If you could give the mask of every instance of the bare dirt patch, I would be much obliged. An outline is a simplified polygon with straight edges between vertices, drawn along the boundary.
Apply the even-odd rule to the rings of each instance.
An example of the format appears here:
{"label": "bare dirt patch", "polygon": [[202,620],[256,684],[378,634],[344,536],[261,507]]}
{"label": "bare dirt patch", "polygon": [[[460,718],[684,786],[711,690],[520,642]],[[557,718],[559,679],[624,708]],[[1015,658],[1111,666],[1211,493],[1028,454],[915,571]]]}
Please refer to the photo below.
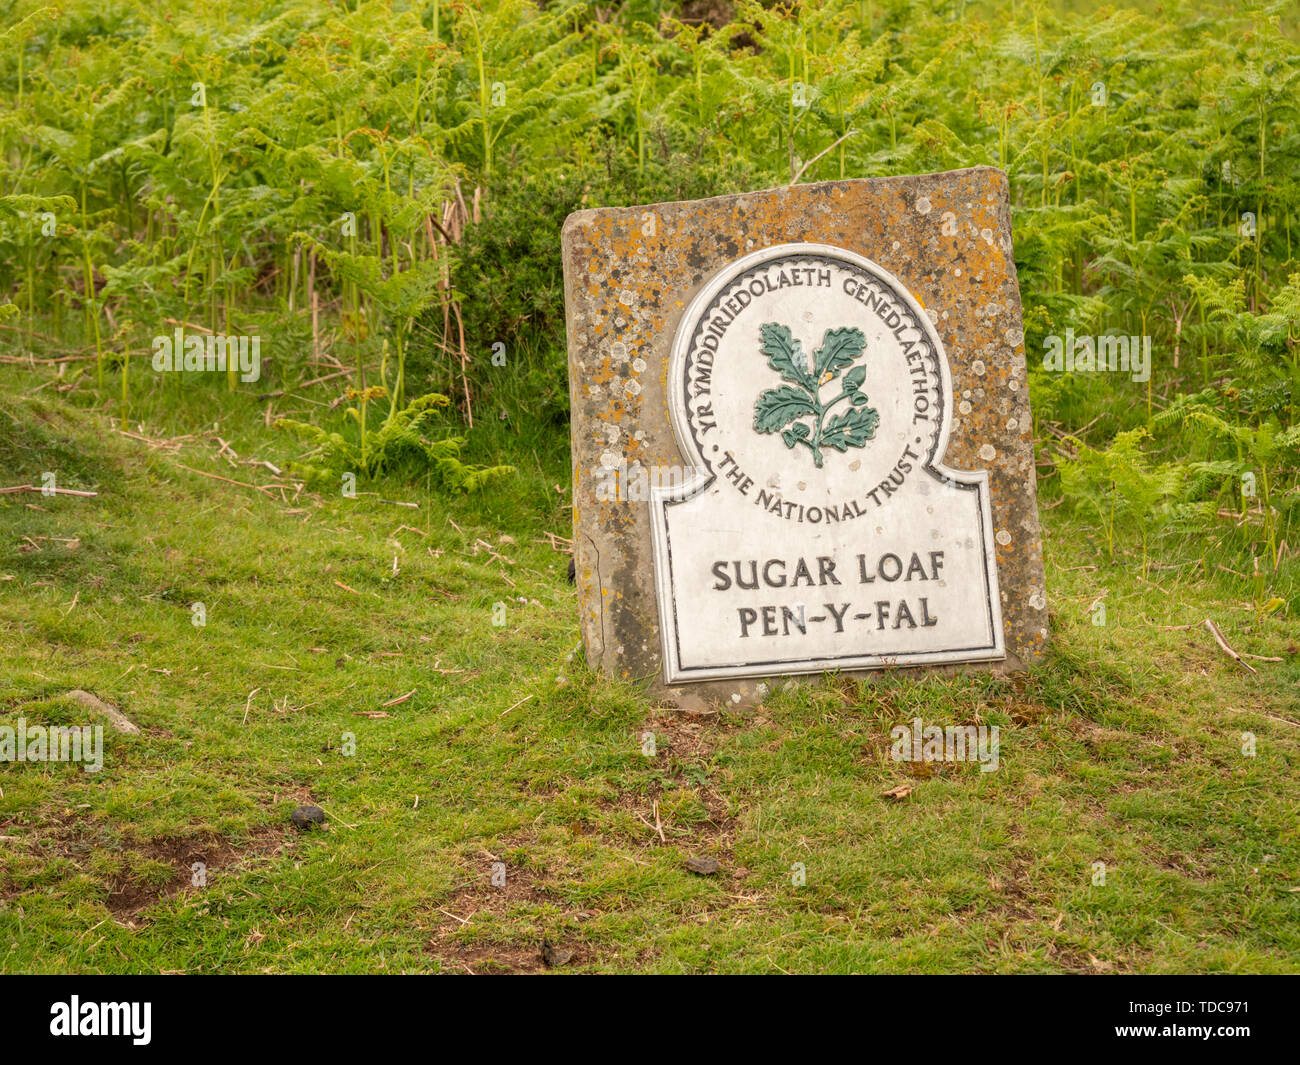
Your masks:
{"label": "bare dirt patch", "polygon": [[[491,864],[432,911],[433,931],[425,950],[438,959],[444,972],[466,972],[473,975],[495,973],[535,973],[547,968],[542,958],[542,938],[548,935],[553,943],[564,939],[564,949],[574,951],[566,965],[581,964],[584,951],[546,921],[547,927],[519,912],[548,905],[562,910],[563,904],[549,886],[546,870],[507,860],[506,855],[519,850],[532,851],[536,843],[528,838],[504,841],[496,854],[483,852],[488,863],[504,863],[495,883]],[[510,932],[507,939],[492,942],[477,934],[480,929]],[[560,926],[586,915],[566,912]]]}
{"label": "bare dirt patch", "polygon": [[444,972],[463,971],[470,975],[509,974],[524,974],[541,972],[545,967],[541,959],[541,946],[529,947],[506,944],[472,945],[462,943],[446,945],[440,949],[431,951],[440,961]]}
{"label": "bare dirt patch", "polygon": [[[61,859],[68,863],[68,873],[87,873],[106,887],[105,904],[114,917],[132,926],[147,909],[163,899],[195,887],[196,872],[209,885],[215,877],[260,856],[271,854],[294,841],[283,828],[268,826],[256,829],[247,839],[237,840],[211,833],[143,839],[122,831],[119,827],[69,811],[42,819],[39,832],[25,836],[28,858],[45,867]],[[2,896],[6,899],[19,898],[28,887],[20,883],[8,885]],[[202,870],[194,870],[195,863],[202,863]]]}
{"label": "bare dirt patch", "polygon": [[716,728],[708,717],[669,707],[659,707],[654,710],[652,716],[634,730],[637,743],[642,744],[647,733],[653,733],[655,743],[655,758],[670,757],[683,762],[698,762],[707,760],[714,750],[713,737]]}
{"label": "bare dirt patch", "polygon": [[[123,851],[172,868],[172,876],[164,883],[128,873],[113,879],[106,904],[114,916],[133,918],[161,900],[186,890],[200,888],[224,871],[236,868],[252,858],[273,853],[291,841],[285,832],[278,828],[265,828],[239,844],[219,835],[198,837],[164,837],[147,840],[129,840]],[[201,883],[194,884],[197,875]]]}
{"label": "bare dirt patch", "polygon": [[[714,783],[714,769],[711,762],[718,725],[707,718],[672,708],[656,708],[654,714],[634,730],[634,741],[645,750],[646,736],[654,736],[653,754],[645,756],[661,774],[645,792],[624,792],[608,806],[627,811],[646,827],[649,840],[664,844],[678,843],[685,849],[704,846],[706,853],[721,860],[724,852],[729,856],[736,825],[730,805]],[[668,800],[688,794],[693,795],[705,809],[703,819],[672,818],[665,823],[665,811],[656,809]]]}

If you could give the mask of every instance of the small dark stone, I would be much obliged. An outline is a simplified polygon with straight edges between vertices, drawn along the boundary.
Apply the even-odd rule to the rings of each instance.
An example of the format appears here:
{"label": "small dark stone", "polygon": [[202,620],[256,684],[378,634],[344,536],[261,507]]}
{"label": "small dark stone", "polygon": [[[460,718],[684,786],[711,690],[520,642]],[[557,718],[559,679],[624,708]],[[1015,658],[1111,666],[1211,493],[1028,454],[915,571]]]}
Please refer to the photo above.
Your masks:
{"label": "small dark stone", "polygon": [[553,944],[549,940],[544,938],[541,947],[541,956],[544,963],[547,967],[554,967],[566,964],[573,956],[574,951],[565,949]]}
{"label": "small dark stone", "polygon": [[568,582],[571,586],[576,583],[576,563],[575,559],[571,557],[568,564]]}
{"label": "small dark stone", "polygon": [[314,825],[324,825],[326,818],[325,812],[319,807],[314,805],[305,805],[297,808],[291,813],[291,821],[299,830],[308,830]]}
{"label": "small dark stone", "polygon": [[692,857],[685,860],[685,865],[688,870],[699,875],[712,875],[718,872],[719,866],[717,859],[710,857]]}

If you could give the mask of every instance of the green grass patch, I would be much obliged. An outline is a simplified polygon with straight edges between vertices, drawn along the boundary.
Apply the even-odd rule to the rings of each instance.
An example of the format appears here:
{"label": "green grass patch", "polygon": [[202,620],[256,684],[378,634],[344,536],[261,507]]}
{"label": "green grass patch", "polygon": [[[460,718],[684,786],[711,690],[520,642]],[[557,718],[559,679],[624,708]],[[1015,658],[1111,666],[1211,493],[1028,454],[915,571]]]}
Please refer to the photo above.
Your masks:
{"label": "green grass patch", "polygon": [[[9,972],[537,971],[542,937],[575,952],[563,971],[744,972],[1293,972],[1300,968],[1300,662],[1293,623],[1255,609],[1248,582],[1219,570],[1142,568],[1136,543],[1109,562],[1095,526],[1044,512],[1054,643],[1044,667],[1024,675],[884,673],[868,684],[837,676],[776,691],[764,706],[697,716],[654,706],[634,688],[590,674],[579,651],[575,595],[545,533],[569,534],[567,454],[558,446],[521,465],[513,489],[445,499],[403,482],[368,484],[359,496],[251,488],[278,480],[253,459],[283,467],[296,445],[233,404],[175,441],[159,426],[125,437],[104,414],[16,390],[0,401],[6,483],[38,483],[44,471],[97,497],[0,496],[0,725],[96,723],[68,692],[90,690],[140,726],[139,736],[106,729],[103,770],[56,762],[0,765],[0,969]],[[1001,729],[1000,767],[893,762],[889,730],[919,717],[927,724],[990,724]],[[1236,650],[1269,657],[1254,676],[1224,656],[1200,622],[1213,616]],[[328,811],[327,829],[299,834],[288,814],[308,801]],[[718,858],[718,874],[697,877],[682,865],[692,855]],[[901,783],[913,788],[901,802],[882,795]],[[42,377],[13,375],[29,391]]]}

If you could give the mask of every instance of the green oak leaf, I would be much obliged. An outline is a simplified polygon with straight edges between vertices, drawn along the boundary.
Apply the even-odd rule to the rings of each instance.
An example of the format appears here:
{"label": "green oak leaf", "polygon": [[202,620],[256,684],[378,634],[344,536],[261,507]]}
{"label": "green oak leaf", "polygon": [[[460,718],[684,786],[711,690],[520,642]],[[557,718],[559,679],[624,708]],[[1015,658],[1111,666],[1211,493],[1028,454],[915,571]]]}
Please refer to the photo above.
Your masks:
{"label": "green oak leaf", "polygon": [[811,388],[815,379],[808,374],[806,359],[800,341],[794,338],[789,328],[777,323],[765,323],[760,326],[763,354],[767,356],[770,367],[788,380],[807,388]]}
{"label": "green oak leaf", "polygon": [[841,452],[845,452],[850,447],[861,447],[872,438],[879,421],[879,413],[873,408],[856,408],[834,416],[822,434],[821,441],[822,446],[832,447]]}
{"label": "green oak leaf", "polygon": [[799,443],[807,441],[811,431],[806,423],[799,422],[783,432],[782,436],[787,446],[792,449]]}
{"label": "green oak leaf", "polygon": [[794,419],[817,412],[811,398],[804,390],[787,384],[764,392],[760,395],[755,408],[754,427],[759,433],[771,433],[777,431]]}
{"label": "green oak leaf", "polygon": [[814,378],[819,381],[828,370],[835,377],[843,369],[851,365],[858,356],[862,354],[866,344],[866,338],[862,331],[854,326],[827,330],[824,335],[822,345],[814,354]]}

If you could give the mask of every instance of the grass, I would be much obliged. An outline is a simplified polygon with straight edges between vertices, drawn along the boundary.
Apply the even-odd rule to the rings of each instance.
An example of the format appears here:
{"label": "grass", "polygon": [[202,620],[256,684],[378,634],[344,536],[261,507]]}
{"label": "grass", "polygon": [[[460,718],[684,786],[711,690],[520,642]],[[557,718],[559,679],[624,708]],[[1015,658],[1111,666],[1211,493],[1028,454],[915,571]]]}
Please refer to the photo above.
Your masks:
{"label": "grass", "polygon": [[[884,674],[868,685],[837,676],[776,692],[764,707],[693,716],[649,704],[636,689],[590,674],[579,654],[575,595],[544,533],[569,534],[567,449],[535,450],[510,422],[484,417],[472,460],[513,448],[517,480],[482,496],[442,499],[392,481],[381,497],[261,492],[202,474],[265,485],[277,479],[249,458],[282,464],[297,453],[291,439],[266,429],[252,399],[211,391],[139,415],[157,446],[115,432],[107,409],[81,410],[35,375],[14,370],[0,402],[0,461],[4,484],[38,483],[45,470],[97,497],[0,496],[0,723],[83,723],[88,713],[66,694],[86,688],[123,710],[141,735],[105,731],[105,767],[94,775],[71,763],[0,766],[0,970],[7,972],[475,972],[537,970],[542,936],[575,952],[563,971],[742,972],[1300,972],[1300,660],[1293,621],[1257,614],[1246,581],[1220,571],[1141,569],[1136,542],[1107,562],[1096,530],[1054,509],[1043,512],[1054,642],[1047,665],[1021,676]],[[919,716],[926,724],[985,723],[1001,728],[1001,769],[891,762],[889,729]],[[1283,658],[1250,674],[1224,656],[1200,623],[1210,615],[1238,651]],[[297,833],[288,814],[307,801],[328,811],[326,830]],[[719,875],[700,878],[682,868],[693,854],[719,858]],[[915,789],[901,802],[881,796],[900,782]],[[1099,596],[1105,596],[1107,625],[1091,624]],[[207,866],[206,886],[191,884],[193,862]],[[1242,756],[1243,732],[1256,735],[1256,756]],[[193,626],[192,603],[204,603],[207,624]]]}

